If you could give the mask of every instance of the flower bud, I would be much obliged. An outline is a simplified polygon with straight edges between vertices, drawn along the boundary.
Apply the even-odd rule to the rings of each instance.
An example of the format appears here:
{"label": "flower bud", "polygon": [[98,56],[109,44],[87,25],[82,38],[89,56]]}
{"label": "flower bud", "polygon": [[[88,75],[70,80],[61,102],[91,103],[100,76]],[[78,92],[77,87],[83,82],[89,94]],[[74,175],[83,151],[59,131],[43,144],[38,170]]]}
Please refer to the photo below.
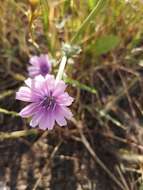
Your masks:
{"label": "flower bud", "polygon": [[39,3],[41,1],[39,0],[28,0],[29,3],[33,11],[34,9],[35,11],[35,9]]}

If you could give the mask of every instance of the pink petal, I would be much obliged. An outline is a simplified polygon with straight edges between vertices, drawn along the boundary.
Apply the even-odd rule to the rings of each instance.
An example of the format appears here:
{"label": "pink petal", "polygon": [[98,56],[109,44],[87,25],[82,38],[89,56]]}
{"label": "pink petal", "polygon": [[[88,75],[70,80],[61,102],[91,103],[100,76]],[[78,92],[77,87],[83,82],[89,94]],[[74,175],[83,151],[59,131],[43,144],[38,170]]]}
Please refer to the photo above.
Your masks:
{"label": "pink petal", "polygon": [[36,97],[39,98],[43,97],[43,93],[42,90],[35,88],[35,80],[30,78],[28,78],[28,79],[24,81],[26,85],[32,89],[32,98],[35,99]]}
{"label": "pink petal", "polygon": [[46,75],[45,80],[46,78],[44,85],[43,84],[43,89],[45,92],[47,95],[51,90],[52,92],[55,87],[55,83],[54,76],[52,75],[48,75],[50,74]]}
{"label": "pink petal", "polygon": [[37,66],[29,66],[28,69],[30,72],[37,71],[39,71],[39,67]]}
{"label": "pink petal", "polygon": [[65,90],[67,86],[68,85],[64,85],[66,84],[62,81],[58,82],[53,93],[53,96],[57,96],[62,94],[62,92],[63,94]]}
{"label": "pink petal", "polygon": [[69,97],[68,93],[65,93],[63,94],[59,96],[58,96],[56,100],[59,105],[70,106],[72,103],[74,99],[70,96]]}
{"label": "pink petal", "polygon": [[56,106],[56,108],[54,112],[55,118],[57,123],[61,126],[63,126],[67,124],[65,120],[65,117],[67,119],[71,119],[73,115],[72,114],[72,113],[69,108],[62,106]]}
{"label": "pink petal", "polygon": [[40,72],[37,68],[37,71],[36,69],[32,71],[32,70],[28,68],[29,76],[33,78],[34,77],[40,74]]}
{"label": "pink petal", "polygon": [[45,81],[44,77],[41,75],[39,75],[34,78],[34,82],[35,88],[39,90],[39,88],[40,90],[43,85]]}
{"label": "pink petal", "polygon": [[39,64],[38,61],[39,56],[38,58],[38,56],[35,56],[31,57],[29,62],[33,65],[35,66]]}
{"label": "pink petal", "polygon": [[38,111],[32,118],[30,122],[30,126],[35,127],[38,125],[43,115],[44,114],[40,111]]}
{"label": "pink petal", "polygon": [[41,75],[36,76],[33,80],[32,78],[32,84],[31,88],[33,92],[33,93],[38,94],[41,96],[45,95],[45,91],[44,93],[43,89],[45,81],[44,77]]}
{"label": "pink petal", "polygon": [[62,114],[65,118],[70,119],[74,116],[73,115],[69,108],[62,106],[60,108],[61,115]]}
{"label": "pink petal", "polygon": [[47,64],[49,67],[49,58],[47,54],[41,54],[39,58],[39,62],[42,64],[43,63]]}
{"label": "pink petal", "polygon": [[33,80],[30,78],[29,78],[24,81],[27,86],[31,88],[32,86]]}
{"label": "pink petal", "polygon": [[16,94],[16,99],[28,102],[32,102],[32,93],[30,88],[26,87],[21,87],[17,93]]}
{"label": "pink petal", "polygon": [[39,126],[40,129],[45,130],[47,129],[52,130],[54,126],[55,122],[55,119],[53,114],[46,112],[45,113],[40,121]]}
{"label": "pink petal", "polygon": [[54,76],[54,75],[47,74],[45,77],[46,81],[52,81],[50,80],[55,81]]}
{"label": "pink petal", "polygon": [[35,66],[36,67],[32,66],[29,66],[28,69],[29,75],[32,77],[34,77],[40,74],[40,69],[39,68]]}
{"label": "pink petal", "polygon": [[34,113],[38,111],[39,107],[37,103],[31,103],[31,104],[23,108],[20,112],[21,113],[19,113],[21,117],[29,117],[33,115]]}
{"label": "pink petal", "polygon": [[57,122],[59,126],[63,126],[67,125],[67,121],[65,119],[61,114],[58,114],[54,117],[56,118],[56,122]]}
{"label": "pink petal", "polygon": [[45,78],[41,75],[39,75],[35,77],[35,81],[37,82],[41,82],[40,83],[45,81]]}

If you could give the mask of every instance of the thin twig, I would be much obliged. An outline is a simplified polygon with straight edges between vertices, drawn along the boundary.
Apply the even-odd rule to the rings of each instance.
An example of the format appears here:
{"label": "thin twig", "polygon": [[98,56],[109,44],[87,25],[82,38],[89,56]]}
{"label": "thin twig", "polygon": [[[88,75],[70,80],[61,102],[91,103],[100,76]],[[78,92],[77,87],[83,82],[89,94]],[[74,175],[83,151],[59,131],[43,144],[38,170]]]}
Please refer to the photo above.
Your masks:
{"label": "thin twig", "polygon": [[32,190],[36,190],[40,183],[43,176],[45,172],[49,166],[51,162],[50,162],[54,157],[55,155],[62,143],[62,141],[60,141],[57,145],[57,147],[56,145],[52,153],[51,154],[50,158],[47,160],[48,162],[44,168],[42,170],[39,176],[39,177],[36,182]]}
{"label": "thin twig", "polygon": [[124,97],[125,94],[126,96],[126,91],[130,91],[133,87],[135,87],[139,80],[139,77],[134,77],[129,84],[126,90],[124,89],[120,89],[117,93],[118,95],[114,97],[116,98],[112,98],[112,102],[111,100],[109,103],[107,103],[105,107],[102,111],[105,113],[106,113],[112,109],[117,103],[118,102]]}
{"label": "thin twig", "polygon": [[121,173],[121,169],[118,165],[116,168],[119,174],[120,178],[122,181],[126,189],[126,190],[130,190],[130,188],[129,188],[125,178],[122,172]]}
{"label": "thin twig", "polygon": [[121,183],[112,173],[104,164],[99,158],[96,154],[95,152],[90,145],[88,141],[83,133],[82,129],[82,125],[81,122],[77,121],[74,119],[72,119],[72,121],[78,128],[79,132],[81,136],[82,142],[92,157],[98,164],[109,176],[122,190],[126,190],[125,189],[124,187]]}
{"label": "thin twig", "polygon": [[138,144],[134,141],[133,140],[128,138],[128,139],[123,138],[113,135],[105,134],[101,134],[108,138],[110,138],[116,140],[125,144],[131,145],[138,148],[140,151],[143,151],[143,145],[142,144]]}

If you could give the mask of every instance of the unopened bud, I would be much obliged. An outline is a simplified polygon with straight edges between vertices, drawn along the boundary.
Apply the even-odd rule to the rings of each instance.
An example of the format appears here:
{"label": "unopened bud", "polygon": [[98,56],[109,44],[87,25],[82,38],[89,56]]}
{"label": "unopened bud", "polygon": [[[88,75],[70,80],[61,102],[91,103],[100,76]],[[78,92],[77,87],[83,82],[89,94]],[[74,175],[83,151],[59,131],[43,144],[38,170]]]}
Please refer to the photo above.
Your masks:
{"label": "unopened bud", "polygon": [[35,11],[35,9],[39,3],[41,1],[39,0],[28,0],[29,3],[33,11],[34,9]]}

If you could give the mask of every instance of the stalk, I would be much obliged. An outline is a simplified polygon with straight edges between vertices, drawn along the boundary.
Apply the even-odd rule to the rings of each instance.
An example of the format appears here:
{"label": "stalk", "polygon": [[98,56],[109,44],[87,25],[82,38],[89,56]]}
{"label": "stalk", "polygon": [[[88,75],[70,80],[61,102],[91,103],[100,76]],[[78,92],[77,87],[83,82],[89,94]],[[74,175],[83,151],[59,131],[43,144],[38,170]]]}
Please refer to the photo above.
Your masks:
{"label": "stalk", "polygon": [[[99,0],[96,5],[90,13],[83,22],[76,33],[71,40],[71,44],[75,44],[76,43],[78,38],[82,32],[87,26],[93,18],[94,17],[98,14],[99,11],[102,6],[103,2],[105,3],[106,0]],[[62,58],[61,62],[60,63],[59,69],[56,77],[56,82],[57,82],[62,79],[63,74],[65,66],[67,62],[69,56],[67,54],[69,53],[64,52],[65,54]]]}

